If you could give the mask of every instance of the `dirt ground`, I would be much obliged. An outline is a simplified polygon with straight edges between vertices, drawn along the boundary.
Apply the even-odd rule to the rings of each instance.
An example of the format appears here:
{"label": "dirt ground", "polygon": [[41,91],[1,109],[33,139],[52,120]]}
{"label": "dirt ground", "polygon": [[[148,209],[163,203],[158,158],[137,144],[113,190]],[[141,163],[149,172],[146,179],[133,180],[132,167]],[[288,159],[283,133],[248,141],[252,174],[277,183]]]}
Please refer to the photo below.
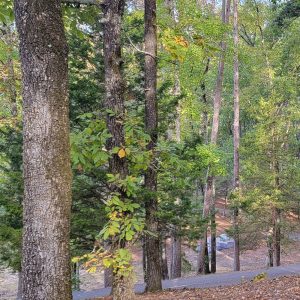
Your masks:
{"label": "dirt ground", "polygon": [[[213,299],[218,300],[281,300],[296,300],[300,299],[300,277],[291,277],[283,277],[270,280],[264,280],[257,282],[251,282],[229,287],[223,287],[204,289],[194,289],[172,290],[156,293],[152,293],[140,295],[137,295],[136,300],[189,300],[209,300]],[[96,298],[95,300],[112,300],[112,297]]]}
{"label": "dirt ground", "polygon": [[[266,254],[267,249],[265,247],[261,247],[255,250],[250,250],[241,254],[241,262],[242,270],[251,270],[264,268],[266,265]],[[11,300],[15,299],[16,295],[18,278],[17,274],[13,274],[6,269],[0,269],[0,300]],[[80,280],[81,278],[81,290],[91,290],[103,287],[103,272],[89,273],[81,269]],[[282,260],[282,265],[287,265],[293,263],[300,263],[300,241],[294,242],[287,247],[283,249]],[[228,249],[217,253],[217,272],[225,272],[232,271],[233,253],[233,249]],[[142,252],[140,248],[134,250],[134,262],[136,273],[136,282],[143,282],[142,261]],[[192,262],[192,270],[182,275],[186,277],[195,275],[195,270],[197,258],[196,252],[186,246],[183,246],[185,254],[187,259]],[[246,299],[300,299],[300,295],[299,298],[244,298]],[[161,299],[203,299],[198,297],[198,298],[181,298],[168,298],[163,294]],[[222,299],[220,298],[204,298],[207,299]],[[231,299],[243,299],[243,298],[229,298]],[[300,282],[298,277],[298,283],[300,288]],[[151,298],[140,298],[143,299],[153,299]],[[221,298],[224,299],[230,299],[228,298]]]}
{"label": "dirt ground", "polygon": [[273,300],[285,300],[300,299],[300,277],[286,277],[270,280],[265,280],[254,283],[246,283],[231,287],[225,287],[206,289],[196,289],[179,291],[177,290],[156,294],[140,295],[137,299],[145,300],[156,299],[158,300],[181,299],[197,300],[202,299],[220,299],[225,300],[237,299],[241,300],[243,299],[252,300],[256,299]]}
{"label": "dirt ground", "polygon": [[[256,249],[248,250],[242,253],[240,257],[242,270],[253,270],[265,268],[267,265],[267,247],[263,244]],[[18,279],[18,275],[0,267],[0,300],[10,300],[15,299],[16,295]],[[281,261],[283,266],[286,265],[300,262],[300,233],[296,233],[296,241],[283,245]],[[103,287],[103,271],[100,270],[95,273],[88,273],[84,270],[80,270],[80,286],[81,290],[89,290],[98,289]],[[228,272],[232,271],[233,263],[233,249],[228,249],[217,252],[217,272]],[[197,254],[192,248],[185,244],[182,247],[182,251],[186,260],[189,264],[189,268],[185,268],[184,277],[194,276],[196,272]],[[142,251],[141,247],[136,246],[133,250],[134,267],[136,276],[136,282],[143,283],[142,255]],[[230,218],[223,215],[225,204],[220,202],[218,205],[219,213],[217,216],[217,227],[218,235],[224,232],[230,225]],[[268,298],[252,298],[255,299],[270,299]],[[174,299],[172,298],[158,298],[161,299]],[[241,298],[230,298],[233,299],[243,299]],[[195,298],[185,298],[188,299],[197,299]],[[292,299],[300,299],[300,298],[289,298]],[[206,298],[210,300],[215,298]],[[283,300],[288,298],[279,298]],[[142,298],[145,299],[152,299],[150,298]],[[173,298],[176,299],[183,299],[181,298]]]}

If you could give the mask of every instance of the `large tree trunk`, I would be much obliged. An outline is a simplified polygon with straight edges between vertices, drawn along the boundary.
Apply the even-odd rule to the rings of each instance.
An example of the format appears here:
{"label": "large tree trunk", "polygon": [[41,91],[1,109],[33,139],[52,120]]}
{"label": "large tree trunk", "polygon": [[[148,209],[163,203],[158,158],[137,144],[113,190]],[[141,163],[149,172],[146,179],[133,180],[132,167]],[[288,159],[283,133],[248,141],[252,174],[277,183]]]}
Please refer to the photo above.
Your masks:
{"label": "large tree trunk", "polygon": [[[106,90],[105,105],[106,109],[115,113],[113,114],[107,114],[106,122],[108,131],[112,136],[107,141],[106,149],[109,151],[116,147],[122,149],[125,144],[125,139],[124,124],[125,116],[124,97],[125,87],[122,74],[122,69],[121,40],[122,17],[124,12],[125,0],[104,0],[102,6],[104,15],[103,32],[104,55],[105,73],[105,86]],[[133,279],[131,275],[127,276],[119,275],[118,270],[114,270],[112,290],[114,300],[131,300],[135,298],[133,287]],[[109,172],[115,175],[119,175],[120,179],[124,179],[128,174],[128,167],[126,157],[121,158],[118,154],[113,154],[109,160]],[[126,201],[126,193],[120,188],[113,183],[109,186],[112,192],[117,192],[122,201]],[[121,243],[117,245],[112,244],[112,252],[119,247],[125,247],[125,241],[121,241]]]}
{"label": "large tree trunk", "polygon": [[[240,121],[239,114],[240,110],[239,101],[239,71],[238,48],[239,39],[238,26],[238,0],[233,0],[234,24],[234,79],[234,119],[233,130],[234,136],[233,140],[234,148],[234,159],[233,182],[233,186],[238,198],[240,185],[239,180],[239,154],[240,132]],[[239,212],[238,203],[234,208],[233,216],[234,236],[234,271],[240,271],[240,253],[239,230],[239,225],[238,216]]]}
{"label": "large tree trunk", "polygon": [[[221,51],[218,69],[218,73],[214,96],[213,107],[213,117],[211,134],[211,138],[210,140],[211,144],[216,145],[217,143],[218,132],[219,124],[219,119],[221,104],[221,99],[222,89],[224,74],[224,59],[226,48],[226,43],[222,41],[221,45],[222,53]],[[215,211],[214,190],[214,183],[215,179],[213,175],[210,175],[210,171],[208,168],[207,174],[207,178],[205,190],[203,213],[203,218],[207,220],[211,214],[212,216],[212,241],[215,241],[214,218]],[[198,273],[207,274],[207,269],[206,265],[209,257],[205,255],[205,248],[207,248],[207,225],[204,231],[203,241],[202,244],[203,244],[198,261]],[[223,0],[222,7],[222,21],[224,24],[228,24],[230,11],[230,0]],[[215,246],[213,242],[213,248],[214,254],[212,255],[212,259],[213,271],[215,271],[216,261]]]}
{"label": "large tree trunk", "polygon": [[[157,235],[159,235],[158,228],[157,212],[158,208],[158,204],[156,192],[157,190],[157,166],[156,153],[158,122],[156,95],[157,83],[157,63],[156,59],[157,53],[157,42],[156,19],[156,0],[145,0],[145,52],[148,53],[145,57],[145,129],[152,139],[148,145],[147,149],[153,153],[153,157],[145,175],[145,188],[148,194],[145,201],[146,219],[145,221],[147,229]],[[162,289],[162,282],[161,284],[162,272],[159,246],[160,240],[160,236],[147,235],[145,238],[146,264],[146,291],[157,291]]]}
{"label": "large tree trunk", "polygon": [[27,300],[60,300],[72,299],[71,286],[70,254],[69,243],[70,220],[71,204],[71,185],[72,177],[70,163],[69,128],[68,73],[67,58],[68,52],[61,14],[61,2],[57,0],[50,1],[46,0],[33,1],[29,0],[15,0],[15,7],[16,22],[20,39],[20,50],[23,79],[23,161],[24,171],[23,234],[22,257],[22,299]]}

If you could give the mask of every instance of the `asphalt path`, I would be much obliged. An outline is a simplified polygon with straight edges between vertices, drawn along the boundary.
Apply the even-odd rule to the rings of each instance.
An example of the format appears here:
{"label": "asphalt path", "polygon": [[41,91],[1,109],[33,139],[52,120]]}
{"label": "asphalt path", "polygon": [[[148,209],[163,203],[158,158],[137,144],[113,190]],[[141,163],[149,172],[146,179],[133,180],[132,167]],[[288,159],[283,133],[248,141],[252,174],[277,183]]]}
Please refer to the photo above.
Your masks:
{"label": "asphalt path", "polygon": [[[195,288],[205,288],[223,286],[229,286],[233,285],[238,284],[245,281],[249,281],[259,274],[264,272],[268,274],[268,278],[272,278],[289,275],[300,275],[300,263],[285,266],[275,267],[267,269],[263,269],[252,271],[244,271],[223,273],[198,276],[183,278],[176,279],[172,280],[165,280],[162,282],[163,286],[163,289],[172,289]],[[104,288],[95,290],[87,291],[73,291],[73,300],[86,300],[110,295],[112,289],[108,288]],[[145,284],[135,284],[135,293],[143,293],[145,289]]]}

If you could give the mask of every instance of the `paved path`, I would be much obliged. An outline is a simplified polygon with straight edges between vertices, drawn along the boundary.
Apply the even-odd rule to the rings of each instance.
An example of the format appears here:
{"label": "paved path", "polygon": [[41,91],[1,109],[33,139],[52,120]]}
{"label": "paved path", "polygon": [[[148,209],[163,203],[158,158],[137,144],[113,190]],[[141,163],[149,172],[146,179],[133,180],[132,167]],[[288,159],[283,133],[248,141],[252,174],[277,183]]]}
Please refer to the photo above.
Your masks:
{"label": "paved path", "polygon": [[[268,273],[268,278],[273,278],[288,275],[300,275],[300,263],[298,264],[294,264],[282,267],[276,267],[267,269],[263,269],[254,271],[246,271],[223,273],[200,276],[190,277],[171,280],[167,280],[163,281],[163,288],[166,289],[199,288],[204,288],[222,286],[226,286],[238,284],[242,281],[250,280],[258,274],[264,272]],[[74,300],[86,300],[96,298],[96,297],[107,296],[110,294],[110,288],[105,288],[96,290],[88,291],[77,291],[73,293]],[[135,290],[138,294],[144,292],[145,286],[144,284],[138,284],[135,286]]]}

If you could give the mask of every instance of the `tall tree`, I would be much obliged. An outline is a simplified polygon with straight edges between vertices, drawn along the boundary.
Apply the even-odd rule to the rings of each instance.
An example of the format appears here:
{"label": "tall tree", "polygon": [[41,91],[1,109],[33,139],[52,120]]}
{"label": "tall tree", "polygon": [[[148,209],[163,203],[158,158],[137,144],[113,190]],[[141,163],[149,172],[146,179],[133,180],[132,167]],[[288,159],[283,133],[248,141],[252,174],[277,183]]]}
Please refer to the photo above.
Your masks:
{"label": "tall tree", "polygon": [[[240,186],[239,177],[239,155],[240,133],[240,120],[239,113],[240,115],[239,96],[239,68],[238,49],[239,43],[238,20],[238,0],[233,0],[234,28],[233,32],[234,38],[234,120],[233,129],[234,159],[233,182],[233,186],[234,190],[237,195],[236,197],[238,201],[239,190]],[[234,235],[234,271],[240,271],[240,256],[239,258],[240,250],[239,236],[238,229],[239,231],[238,219],[239,207],[237,202],[234,207],[233,217]]]}
{"label": "tall tree", "polygon": [[146,214],[145,224],[147,229],[153,233],[153,234],[145,236],[145,248],[146,268],[145,273],[146,289],[151,292],[163,289],[161,284],[162,272],[160,254],[160,238],[158,235],[158,221],[157,217],[158,205],[158,201],[156,193],[157,189],[157,167],[156,148],[158,136],[158,123],[157,100],[157,43],[156,12],[156,0],[145,0],[145,31],[144,35],[145,43],[145,122],[145,127],[147,132],[150,136],[151,140],[147,147],[148,151],[152,151],[152,160],[146,171],[145,178],[145,187],[147,191],[145,206]]}
{"label": "tall tree", "polygon": [[[171,238],[170,264],[170,279],[178,278],[181,277],[181,245],[180,226],[176,225],[172,225],[170,230]],[[179,18],[179,14],[176,5],[177,4],[175,0],[166,0],[165,4],[168,9],[168,13],[170,16],[174,27],[178,26]],[[172,90],[172,94],[176,97],[180,97],[181,91],[180,81],[179,74],[179,63],[177,60],[174,67],[174,86]],[[181,114],[180,103],[178,103],[176,107],[175,132],[175,138],[176,142],[181,143],[181,122],[180,118]],[[180,202],[180,198],[176,198],[176,202]]]}
{"label": "tall tree", "polygon": [[67,64],[68,52],[61,12],[61,0],[52,1],[44,0],[37,1],[31,0],[15,0],[15,7],[16,22],[20,39],[20,50],[23,79],[23,139],[24,197],[22,261],[22,299],[59,299],[64,300],[72,298],[71,291],[69,243],[71,199],[71,176],[69,141],[69,111],[68,88],[68,68]]}
{"label": "tall tree", "polygon": [[[213,106],[213,116],[210,143],[215,146],[217,143],[219,127],[219,123],[221,104],[222,90],[224,74],[225,53],[227,46],[224,40],[221,44],[221,51],[218,68],[218,74],[214,93]],[[210,169],[208,169],[205,190],[204,199],[203,216],[206,220],[211,214],[211,225],[212,237],[211,236],[212,265],[211,263],[212,272],[216,272],[216,245],[215,222],[214,185],[215,178],[213,174],[210,174]],[[207,228],[205,228],[204,233],[203,242],[198,263],[198,273],[207,273],[209,270],[208,266],[207,241]],[[227,25],[229,21],[230,7],[230,0],[223,0],[222,5],[222,22]]]}
{"label": "tall tree", "polygon": [[[105,76],[105,87],[106,91],[105,102],[105,107],[108,111],[106,121],[108,131],[111,136],[107,141],[107,149],[110,153],[114,148],[123,149],[125,146],[125,133],[124,129],[125,115],[124,99],[125,87],[122,72],[122,66],[121,39],[122,19],[124,12],[125,0],[107,0],[102,3],[103,12],[104,14],[103,33]],[[131,275],[125,276],[119,274],[118,270],[114,270],[113,277],[113,298],[117,300],[134,299],[134,295],[132,279]],[[115,153],[109,158],[109,173],[119,177],[123,181],[128,174],[128,166],[126,157]],[[126,190],[113,182],[110,186],[111,193],[117,193],[120,201],[126,201]],[[125,239],[121,239],[119,245],[112,241],[112,246],[114,252],[118,247],[125,248]]]}

